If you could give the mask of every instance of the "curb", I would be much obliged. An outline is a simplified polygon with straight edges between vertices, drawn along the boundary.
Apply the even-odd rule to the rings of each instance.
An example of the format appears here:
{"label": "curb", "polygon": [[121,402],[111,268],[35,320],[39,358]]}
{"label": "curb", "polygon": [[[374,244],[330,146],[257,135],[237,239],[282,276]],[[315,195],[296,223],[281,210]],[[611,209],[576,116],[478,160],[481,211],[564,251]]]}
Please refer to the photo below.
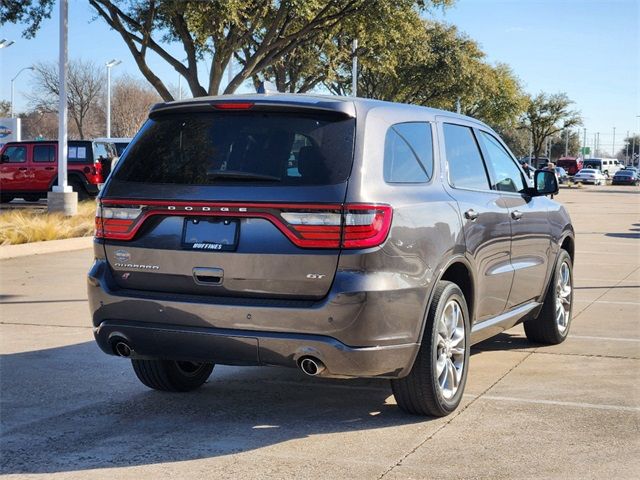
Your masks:
{"label": "curb", "polygon": [[91,248],[93,241],[93,236],[87,237],[78,237],[66,239],[37,242],[13,245],[0,246],[0,260],[3,260],[28,256],[79,250]]}

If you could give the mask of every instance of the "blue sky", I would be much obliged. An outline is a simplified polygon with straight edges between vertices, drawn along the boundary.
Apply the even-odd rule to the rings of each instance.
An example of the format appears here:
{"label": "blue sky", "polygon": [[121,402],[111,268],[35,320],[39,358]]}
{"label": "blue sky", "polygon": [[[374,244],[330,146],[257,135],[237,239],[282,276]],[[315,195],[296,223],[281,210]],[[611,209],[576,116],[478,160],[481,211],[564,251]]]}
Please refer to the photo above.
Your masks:
{"label": "blue sky", "polygon": [[[640,132],[640,34],[640,2],[636,0],[458,0],[451,8],[432,13],[437,19],[453,24],[479,43],[491,62],[503,62],[509,64],[528,92],[566,92],[582,113],[587,131],[587,142],[592,144],[595,131],[600,133],[600,147],[610,151],[613,139],[613,127],[616,127],[616,149],[620,147],[627,131]],[[69,57],[90,59],[101,65],[114,57],[124,62],[112,70],[114,78],[124,73],[141,76],[128,50],[117,33],[110,30],[102,20],[96,19],[89,4],[82,0],[69,0]],[[26,40],[21,37],[22,26],[6,25],[0,28],[0,37],[15,40],[15,44],[0,51],[0,99],[10,98],[10,79],[22,68],[35,62],[56,60],[58,53],[58,18],[56,5],[54,17],[44,23],[35,39]],[[177,84],[177,73],[157,58],[152,58],[150,64],[168,84]],[[27,105],[22,93],[29,91],[29,72],[23,72],[16,84],[16,106],[19,110]],[[179,44],[167,48],[177,55],[181,54]],[[208,63],[201,65],[203,81]]]}

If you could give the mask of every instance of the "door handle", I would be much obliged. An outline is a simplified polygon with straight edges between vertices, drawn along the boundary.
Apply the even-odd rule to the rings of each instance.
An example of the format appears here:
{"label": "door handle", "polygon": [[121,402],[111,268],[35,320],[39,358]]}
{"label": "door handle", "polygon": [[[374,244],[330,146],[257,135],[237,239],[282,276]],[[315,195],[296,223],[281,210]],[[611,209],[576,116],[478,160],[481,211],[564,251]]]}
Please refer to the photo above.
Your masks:
{"label": "door handle", "polygon": [[478,218],[479,214],[479,213],[472,209],[468,209],[464,214],[465,218],[469,220],[474,221]]}
{"label": "door handle", "polygon": [[28,169],[25,167],[19,167],[18,170],[21,171],[25,171]]}
{"label": "door handle", "polygon": [[522,212],[518,211],[519,210],[515,210],[511,212],[511,216],[515,221],[520,220],[522,216]]}
{"label": "door handle", "polygon": [[45,170],[54,170],[54,167],[45,167]]}

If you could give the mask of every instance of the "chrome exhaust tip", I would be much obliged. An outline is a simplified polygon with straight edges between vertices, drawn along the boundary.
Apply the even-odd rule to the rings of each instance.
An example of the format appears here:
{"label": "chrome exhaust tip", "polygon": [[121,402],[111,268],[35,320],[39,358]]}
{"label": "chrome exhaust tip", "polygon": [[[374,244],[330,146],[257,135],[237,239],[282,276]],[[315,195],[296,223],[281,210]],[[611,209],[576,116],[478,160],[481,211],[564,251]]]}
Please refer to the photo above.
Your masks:
{"label": "chrome exhaust tip", "polygon": [[132,352],[131,348],[128,344],[123,341],[118,341],[115,345],[114,350],[117,355],[123,357],[127,358],[131,356]]}
{"label": "chrome exhaust tip", "polygon": [[317,376],[321,374],[326,368],[324,364],[319,360],[312,357],[305,357],[300,360],[299,365],[302,371],[306,374],[310,376]]}

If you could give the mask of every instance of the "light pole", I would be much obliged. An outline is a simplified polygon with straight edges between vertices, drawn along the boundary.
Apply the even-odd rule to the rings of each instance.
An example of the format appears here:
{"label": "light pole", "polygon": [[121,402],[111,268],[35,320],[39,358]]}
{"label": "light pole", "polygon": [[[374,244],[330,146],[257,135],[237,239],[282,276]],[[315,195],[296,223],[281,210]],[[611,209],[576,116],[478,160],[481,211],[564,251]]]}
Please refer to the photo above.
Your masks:
{"label": "light pole", "polygon": [[67,160],[68,151],[67,146],[68,134],[67,130],[68,116],[67,93],[68,49],[68,0],[60,0],[59,19],[59,82],[58,86],[59,92],[58,123],[58,157],[57,161],[58,171],[58,181],[47,194],[48,212],[60,212],[66,216],[74,216],[77,212],[77,194],[68,183]]}
{"label": "light pole", "polygon": [[23,68],[12,78],[11,83],[11,94],[10,113],[10,117],[13,118],[14,116],[14,82],[23,71],[28,70],[34,70],[34,67],[30,66],[29,67],[25,67]]}
{"label": "light pole", "polygon": [[106,129],[106,137],[111,139],[111,68],[118,65],[123,62],[119,60],[113,59],[106,63],[107,71],[107,96]]}
{"label": "light pole", "polygon": [[14,41],[5,39],[1,39],[3,40],[0,40],[0,49],[9,47],[15,43]]}
{"label": "light pole", "polygon": [[612,156],[615,156],[615,137],[616,127],[613,127],[613,135],[612,152]]}

